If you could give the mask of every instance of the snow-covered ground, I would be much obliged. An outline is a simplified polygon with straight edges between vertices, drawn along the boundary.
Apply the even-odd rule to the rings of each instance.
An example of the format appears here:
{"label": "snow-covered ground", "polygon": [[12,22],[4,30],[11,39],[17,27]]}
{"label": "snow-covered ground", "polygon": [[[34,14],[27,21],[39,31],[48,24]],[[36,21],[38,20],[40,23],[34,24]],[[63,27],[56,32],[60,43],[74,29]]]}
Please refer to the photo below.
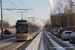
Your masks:
{"label": "snow-covered ground", "polygon": [[46,32],[47,31],[43,31],[45,32],[45,34],[51,42],[54,47],[50,47],[53,48],[54,48],[58,50],[67,50],[61,46],[52,39]]}
{"label": "snow-covered ground", "polygon": [[62,38],[59,38],[53,35],[49,32],[45,31],[50,34],[54,37],[59,41],[68,46],[71,48],[73,48],[75,50],[75,46],[72,45],[74,44],[69,43],[69,39],[68,41],[64,41],[60,39]]}
{"label": "snow-covered ground", "polygon": [[37,50],[40,42],[41,34],[42,36],[42,30],[39,34],[38,36],[37,34],[37,36],[30,44],[25,50]]}
{"label": "snow-covered ground", "polygon": [[41,39],[40,50],[44,50],[43,40],[43,36]]}

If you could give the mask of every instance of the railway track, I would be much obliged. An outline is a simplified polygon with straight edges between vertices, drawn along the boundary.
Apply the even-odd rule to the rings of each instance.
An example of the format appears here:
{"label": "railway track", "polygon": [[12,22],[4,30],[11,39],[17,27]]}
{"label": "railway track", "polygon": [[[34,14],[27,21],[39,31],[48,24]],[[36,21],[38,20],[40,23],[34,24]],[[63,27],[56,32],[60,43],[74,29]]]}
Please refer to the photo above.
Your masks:
{"label": "railway track", "polygon": [[[33,41],[36,36],[31,40],[25,41],[19,41],[9,42],[10,44],[8,44],[0,48],[0,50],[24,50],[31,42],[32,41]],[[1,44],[1,45],[5,43],[6,42],[2,43]],[[37,33],[37,35],[38,35],[38,34]],[[8,42],[7,42],[7,43],[8,43]]]}
{"label": "railway track", "polygon": [[[67,50],[73,50],[73,49],[59,41],[54,37],[50,34],[48,33],[49,36],[57,43]],[[47,32],[46,31],[46,33],[47,33]]]}
{"label": "railway track", "polygon": [[16,48],[16,50],[25,50],[25,46],[26,48],[28,43],[29,45],[30,40],[28,41],[26,41],[21,45]]}
{"label": "railway track", "polygon": [[[49,40],[48,37],[45,35],[45,33],[43,32],[44,34],[43,34],[43,39],[45,44],[46,44],[44,45],[45,47],[44,48],[45,50],[56,50],[56,49],[52,49],[50,47],[54,47]],[[46,45],[46,46],[45,45]]]}

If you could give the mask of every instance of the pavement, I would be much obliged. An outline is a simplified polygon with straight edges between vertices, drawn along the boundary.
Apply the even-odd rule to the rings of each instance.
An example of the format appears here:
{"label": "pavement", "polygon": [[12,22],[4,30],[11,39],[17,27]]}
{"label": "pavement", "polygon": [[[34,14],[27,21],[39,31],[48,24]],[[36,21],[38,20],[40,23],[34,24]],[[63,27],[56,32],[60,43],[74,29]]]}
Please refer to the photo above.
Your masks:
{"label": "pavement", "polygon": [[1,38],[1,33],[0,36],[0,40],[5,39],[12,37],[16,35],[15,33],[10,33],[12,34],[6,34],[8,35],[3,34],[3,38]]}

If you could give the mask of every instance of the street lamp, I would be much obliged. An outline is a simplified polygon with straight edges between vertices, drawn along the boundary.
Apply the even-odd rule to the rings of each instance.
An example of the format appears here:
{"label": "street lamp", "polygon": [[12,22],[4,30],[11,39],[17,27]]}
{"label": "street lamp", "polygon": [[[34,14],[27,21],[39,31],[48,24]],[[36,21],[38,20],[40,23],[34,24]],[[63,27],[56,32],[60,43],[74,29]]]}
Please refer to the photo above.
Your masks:
{"label": "street lamp", "polygon": [[11,19],[10,18],[6,18],[6,31],[7,29],[7,19]]}
{"label": "street lamp", "polygon": [[43,22],[43,28],[44,26],[44,21],[45,23],[44,19],[41,19],[39,20]]}

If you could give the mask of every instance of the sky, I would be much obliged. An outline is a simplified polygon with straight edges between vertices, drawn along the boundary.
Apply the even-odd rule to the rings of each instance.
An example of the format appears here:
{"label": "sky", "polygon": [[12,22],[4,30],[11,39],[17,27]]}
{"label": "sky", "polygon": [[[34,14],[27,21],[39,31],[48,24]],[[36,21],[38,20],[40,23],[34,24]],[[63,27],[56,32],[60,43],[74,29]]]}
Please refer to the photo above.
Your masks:
{"label": "sky", "polygon": [[[51,18],[49,17],[51,13],[51,8],[50,8],[49,0],[22,0],[20,1],[20,0],[10,0],[10,1],[9,0],[2,0],[3,5],[2,5],[3,9],[7,9],[8,8],[8,9],[17,9],[17,6],[19,9],[33,9],[33,10],[28,10],[27,13],[25,13],[27,11],[23,10],[24,13],[23,13],[23,19],[27,18],[27,17],[35,17],[38,18],[38,20],[36,20],[36,24],[40,25],[40,24],[42,25],[41,23],[42,23],[42,21],[40,21],[40,19],[42,20],[43,19],[46,21],[47,19]],[[18,19],[21,19],[21,13],[20,13],[21,11],[18,10],[3,10],[3,20],[6,20],[6,18],[11,18],[7,20],[10,23],[10,25],[15,25],[16,24],[16,22]],[[53,0],[53,8],[56,4],[57,3],[57,0]],[[14,3],[16,5],[16,7],[12,3]],[[22,4],[24,4],[24,6]],[[17,12],[19,12],[18,14]],[[10,2],[10,1],[12,1]],[[22,3],[21,2],[22,1]],[[13,2],[11,3],[11,2]],[[25,6],[25,7],[24,7]],[[0,13],[1,14],[1,13]],[[0,15],[1,16],[1,15]],[[1,19],[1,18],[0,19]]]}

